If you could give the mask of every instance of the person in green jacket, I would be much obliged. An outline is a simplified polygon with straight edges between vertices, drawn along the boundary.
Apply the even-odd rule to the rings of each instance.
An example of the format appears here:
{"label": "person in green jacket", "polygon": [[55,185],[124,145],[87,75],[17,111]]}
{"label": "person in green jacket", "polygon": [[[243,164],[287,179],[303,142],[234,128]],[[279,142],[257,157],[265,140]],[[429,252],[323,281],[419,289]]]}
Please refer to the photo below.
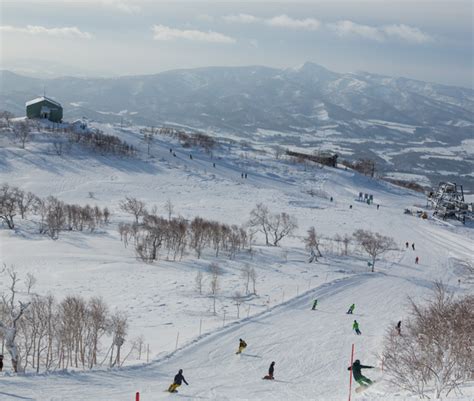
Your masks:
{"label": "person in green jacket", "polygon": [[357,335],[361,335],[361,333],[359,329],[359,322],[358,324],[357,320],[354,320],[353,326],[352,327],[354,331],[355,331]]}
{"label": "person in green jacket", "polygon": [[359,359],[355,360],[352,366],[348,367],[348,370],[352,371],[353,376],[356,382],[362,386],[367,386],[373,384],[373,381],[366,377],[362,375],[361,370],[363,368],[373,368],[373,366],[368,366],[362,365]]}
{"label": "person in green jacket", "polygon": [[316,298],[313,303],[312,310],[315,310],[317,306],[318,301]]}
{"label": "person in green jacket", "polygon": [[347,312],[347,314],[353,314],[353,312],[355,308],[355,304],[352,304]]}

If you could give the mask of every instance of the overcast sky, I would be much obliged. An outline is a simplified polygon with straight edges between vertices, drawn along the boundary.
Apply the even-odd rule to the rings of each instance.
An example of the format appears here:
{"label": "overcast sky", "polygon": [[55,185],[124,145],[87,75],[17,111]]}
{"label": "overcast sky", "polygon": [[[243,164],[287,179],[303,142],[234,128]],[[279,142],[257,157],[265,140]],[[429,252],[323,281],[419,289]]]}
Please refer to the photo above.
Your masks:
{"label": "overcast sky", "polygon": [[107,76],[112,75],[150,74],[170,69],[217,65],[262,65],[278,67],[296,67],[308,60],[336,71],[347,72],[360,70],[469,87],[473,87],[473,6],[471,1],[404,0],[338,1],[247,1],[233,2],[224,0],[203,2],[194,1],[126,0],[68,0],[58,1],[36,0],[2,0],[0,26],[1,68],[9,68],[30,66],[32,71],[47,67],[66,75],[86,74]]}

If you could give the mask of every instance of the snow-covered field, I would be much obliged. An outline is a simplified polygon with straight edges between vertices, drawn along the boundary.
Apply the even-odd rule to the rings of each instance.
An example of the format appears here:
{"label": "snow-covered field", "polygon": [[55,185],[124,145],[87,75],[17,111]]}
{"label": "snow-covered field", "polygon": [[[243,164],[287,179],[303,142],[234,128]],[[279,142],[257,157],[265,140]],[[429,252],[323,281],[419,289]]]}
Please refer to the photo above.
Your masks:
{"label": "snow-covered field", "polygon": [[[101,296],[114,308],[127,311],[130,321],[130,339],[142,335],[152,351],[150,364],[132,359],[121,369],[13,375],[9,373],[0,374],[0,399],[5,400],[132,400],[139,390],[143,401],[162,399],[175,396],[198,400],[342,400],[348,397],[350,351],[353,343],[358,360],[379,368],[367,373],[378,384],[352,399],[372,401],[412,399],[406,394],[389,386],[381,369],[380,353],[383,336],[388,327],[406,318],[407,298],[422,299],[428,294],[434,280],[443,280],[456,294],[473,293],[473,284],[455,268],[457,259],[474,261],[473,228],[403,215],[404,208],[426,203],[422,195],[363,177],[350,171],[295,165],[283,160],[275,160],[273,154],[234,144],[221,146],[210,155],[196,149],[184,149],[174,140],[158,136],[148,158],[137,128],[121,128],[96,123],[96,127],[136,145],[140,151],[138,160],[93,154],[75,147],[61,156],[55,155],[46,137],[38,135],[23,149],[0,137],[0,183],[8,183],[44,196],[53,195],[66,202],[107,206],[113,213],[110,225],[94,233],[62,232],[57,242],[36,233],[31,222],[18,220],[17,230],[0,229],[0,262],[14,266],[20,274],[32,273],[39,279],[34,291],[39,294]],[[283,239],[280,247],[267,247],[259,236],[251,251],[243,251],[231,260],[224,254],[216,258],[210,250],[200,259],[190,252],[179,262],[160,260],[152,265],[136,260],[132,247],[125,248],[117,231],[118,222],[131,221],[131,217],[121,212],[117,204],[126,196],[133,196],[157,207],[159,213],[166,214],[164,205],[169,199],[174,206],[174,214],[190,219],[200,216],[230,224],[244,224],[256,203],[262,202],[275,212],[286,212],[298,218],[299,226],[295,236]],[[360,227],[393,236],[400,249],[386,254],[377,264],[375,273],[367,273],[367,257],[352,247],[349,256],[342,256],[337,247],[327,242],[321,262],[309,264],[302,238],[311,225],[324,237],[351,234]],[[245,288],[240,272],[247,263],[257,271],[257,296],[248,296],[237,318],[232,294]],[[212,262],[218,262],[223,269],[216,317],[212,312],[207,269]],[[164,392],[180,367],[190,386],[182,386],[176,396]],[[353,318],[345,314],[350,303],[356,303],[355,317],[361,325],[362,337],[355,336],[351,329]],[[199,269],[205,275],[204,293],[200,296],[194,288],[194,278]],[[372,194],[380,208],[355,201],[360,192]],[[276,361],[275,382],[261,381],[271,361]],[[472,384],[463,389],[464,396],[452,394],[450,398],[472,400],[474,388]],[[244,355],[235,356],[239,338],[244,338],[249,345]],[[416,243],[416,251],[403,249],[406,241]],[[318,311],[310,311],[313,298],[319,299]],[[310,196],[310,190],[327,197]],[[420,265],[414,265],[415,256],[420,256]]]}

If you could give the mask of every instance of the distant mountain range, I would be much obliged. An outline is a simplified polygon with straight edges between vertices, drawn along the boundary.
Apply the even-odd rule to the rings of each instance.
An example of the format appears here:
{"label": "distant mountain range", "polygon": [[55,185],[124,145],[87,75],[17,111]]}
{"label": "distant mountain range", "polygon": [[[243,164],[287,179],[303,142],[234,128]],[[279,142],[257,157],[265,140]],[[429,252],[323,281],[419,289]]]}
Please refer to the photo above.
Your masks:
{"label": "distant mountain range", "polygon": [[22,76],[9,71],[0,71],[0,109],[10,110],[17,115],[24,115],[24,102],[41,94],[46,87],[46,95],[62,103],[66,119],[75,119],[83,116],[100,121],[117,122],[123,118],[125,122],[148,125],[181,125],[222,134],[238,135],[247,140],[273,142],[272,144],[310,150],[330,148],[348,158],[375,157],[381,170],[398,174],[414,174],[436,180],[442,177],[467,183],[474,189],[473,159],[474,139],[474,90],[367,73],[337,73],[313,63],[306,63],[301,68],[279,69],[258,66],[240,67],[213,67],[171,71],[145,76],[127,76],[116,78],[83,78],[65,77],[53,79],[41,79]]}

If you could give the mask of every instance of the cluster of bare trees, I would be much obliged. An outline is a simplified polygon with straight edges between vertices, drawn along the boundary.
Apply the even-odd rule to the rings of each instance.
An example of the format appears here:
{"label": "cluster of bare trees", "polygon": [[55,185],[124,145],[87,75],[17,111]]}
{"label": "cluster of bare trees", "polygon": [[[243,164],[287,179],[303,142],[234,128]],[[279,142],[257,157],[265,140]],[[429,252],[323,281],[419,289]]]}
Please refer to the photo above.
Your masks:
{"label": "cluster of bare trees", "polygon": [[[126,339],[128,326],[127,316],[121,312],[111,313],[107,305],[101,298],[95,297],[87,300],[79,296],[69,296],[59,302],[53,295],[44,296],[33,295],[27,303],[17,302],[19,291],[18,284],[20,280],[13,270],[7,269],[11,282],[8,293],[2,296],[0,307],[0,338],[2,342],[2,353],[5,346],[11,358],[12,369],[16,372],[31,368],[37,372],[71,368],[92,368],[99,365],[121,366],[130,353],[135,349],[135,343],[131,342],[129,353],[123,358],[120,354]],[[106,341],[111,345],[104,349]]]}
{"label": "cluster of bare trees", "polygon": [[68,132],[70,141],[76,143],[80,144],[93,150],[101,153],[105,153],[124,156],[135,156],[137,150],[131,145],[130,145],[116,136],[112,135],[104,134],[103,131],[96,129],[84,132],[78,132],[71,129]]}
{"label": "cluster of bare trees", "polygon": [[253,232],[259,232],[263,233],[265,237],[266,245],[271,245],[278,246],[280,241],[287,236],[292,234],[298,226],[296,218],[284,212],[280,213],[271,213],[269,209],[266,205],[260,203],[250,212],[250,219],[247,224]]}
{"label": "cluster of bare trees", "polygon": [[[303,240],[306,250],[310,253],[309,262],[317,262],[318,258],[322,256],[323,243],[332,245],[337,244],[342,255],[348,256],[350,244],[354,243],[360,247],[372,260],[368,263],[373,273],[375,270],[375,262],[381,255],[389,251],[398,249],[397,248],[393,238],[369,231],[360,229],[355,231],[352,235],[346,234],[342,236],[338,234],[331,238],[322,236],[317,233],[314,227],[311,226]],[[328,251],[327,246],[325,251]]]}
{"label": "cluster of bare trees", "polygon": [[45,199],[38,197],[31,192],[27,192],[17,187],[12,187],[7,184],[0,186],[0,219],[5,222],[8,228],[13,229],[15,226],[14,218],[19,214],[23,220],[30,213],[39,217],[39,232],[48,235],[53,239],[57,239],[60,231],[82,231],[84,230],[93,231],[98,227],[109,223],[110,213],[107,207],[103,208],[88,205],[84,206],[65,203],[52,196]]}
{"label": "cluster of bare trees", "polygon": [[474,340],[472,334],[474,330],[474,298],[473,294],[458,298],[454,298],[441,283],[436,283],[433,295],[426,304],[420,304],[411,300],[411,317],[404,325],[404,330],[400,334],[391,327],[386,335],[383,356],[387,373],[393,384],[416,394],[422,398],[431,398],[427,395],[433,391],[435,398],[440,398],[443,394],[447,395],[453,391],[461,393],[460,384],[472,380],[474,369]]}
{"label": "cluster of bare trees", "polygon": [[180,141],[183,147],[192,147],[194,146],[203,148],[206,152],[210,152],[216,145],[216,141],[210,136],[202,133],[189,133],[182,130],[177,129],[170,127],[163,127],[159,129],[160,135],[164,135],[176,138]]}
{"label": "cluster of bare trees", "polygon": [[173,218],[170,213],[166,219],[156,214],[156,211],[148,212],[144,203],[133,198],[128,198],[121,203],[121,208],[133,215],[135,221],[130,224],[119,224],[119,232],[126,247],[131,239],[138,257],[144,261],[151,262],[158,260],[160,251],[166,252],[166,259],[178,260],[182,258],[187,248],[194,250],[199,259],[204,249],[209,248],[213,249],[217,257],[221,251],[225,251],[231,258],[248,244],[247,232],[242,228],[235,225],[231,226],[217,222],[206,220],[200,217],[196,217],[190,222],[181,217]]}

